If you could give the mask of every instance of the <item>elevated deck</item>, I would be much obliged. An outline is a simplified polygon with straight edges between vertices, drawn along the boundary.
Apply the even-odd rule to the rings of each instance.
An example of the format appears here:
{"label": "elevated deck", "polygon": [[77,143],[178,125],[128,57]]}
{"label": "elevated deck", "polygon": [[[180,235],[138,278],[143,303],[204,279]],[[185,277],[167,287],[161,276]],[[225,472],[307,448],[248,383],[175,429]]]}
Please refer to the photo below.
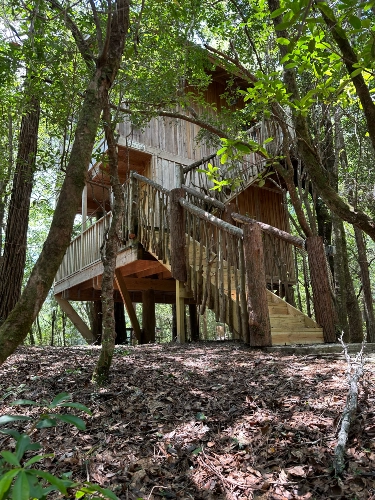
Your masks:
{"label": "elevated deck", "polygon": [[[227,323],[235,338],[247,340],[249,333],[249,327],[247,306],[251,285],[245,282],[242,230],[187,202],[183,203],[184,219],[186,280],[184,285],[173,277],[171,258],[171,241],[175,236],[170,227],[170,191],[135,173],[131,183],[125,184],[125,195],[132,210],[128,210],[124,217],[116,266],[115,300],[124,300],[124,287],[131,302],[142,302],[142,292],[153,290],[155,302],[179,304],[180,309],[187,303],[199,304],[201,312],[207,307],[214,311],[217,320]],[[93,224],[72,241],[56,278],[54,293],[60,299],[94,301],[100,300],[103,266],[101,261],[100,250],[103,239],[111,220],[110,213]],[[324,342],[323,331],[316,322],[267,289],[266,297],[271,325],[272,345],[308,344]],[[266,278],[269,287],[277,280],[281,291],[281,274],[277,275],[271,270],[272,275]],[[282,283],[285,290],[291,285],[289,274]],[[184,334],[180,332],[180,341],[184,341]]]}

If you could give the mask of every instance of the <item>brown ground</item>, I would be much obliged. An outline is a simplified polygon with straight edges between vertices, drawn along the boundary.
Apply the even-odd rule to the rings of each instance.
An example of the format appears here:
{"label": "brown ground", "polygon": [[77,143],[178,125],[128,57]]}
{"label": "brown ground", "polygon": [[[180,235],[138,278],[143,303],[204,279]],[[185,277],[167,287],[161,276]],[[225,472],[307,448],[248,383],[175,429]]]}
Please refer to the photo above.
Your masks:
{"label": "brown ground", "polygon": [[[30,411],[28,407],[10,407],[9,403],[15,399],[50,400],[57,394],[64,391],[72,393],[74,401],[86,404],[94,413],[86,417],[87,431],[79,431],[64,423],[57,429],[45,429],[36,432],[34,437],[42,442],[45,453],[55,452],[55,457],[44,461],[45,470],[57,474],[72,470],[74,480],[89,480],[110,488],[122,499],[285,499],[375,499],[375,418],[374,399],[375,359],[369,360],[361,390],[359,414],[351,433],[347,458],[347,471],[342,479],[335,478],[332,472],[332,456],[336,441],[336,430],[346,397],[346,363],[338,356],[285,356],[249,350],[238,344],[218,343],[210,344],[147,346],[118,348],[113,364],[111,384],[101,389],[94,388],[90,380],[98,352],[98,348],[21,348],[0,370],[0,414]],[[0,449],[8,448],[7,437],[0,436]]]}

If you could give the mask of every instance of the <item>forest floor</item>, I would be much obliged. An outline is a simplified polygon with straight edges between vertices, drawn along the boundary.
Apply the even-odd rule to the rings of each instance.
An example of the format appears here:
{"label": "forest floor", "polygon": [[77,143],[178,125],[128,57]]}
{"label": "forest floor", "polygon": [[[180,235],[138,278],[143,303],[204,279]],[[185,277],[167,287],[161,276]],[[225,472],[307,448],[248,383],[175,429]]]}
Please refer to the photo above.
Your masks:
{"label": "forest floor", "polygon": [[[358,415],[349,437],[346,472],[341,479],[333,477],[332,458],[337,439],[337,428],[347,395],[346,362],[340,355],[286,356],[248,349],[236,343],[161,345],[117,348],[113,361],[111,383],[99,389],[91,383],[91,376],[100,350],[94,347],[56,348],[21,347],[2,367],[0,373],[0,414],[38,414],[36,407],[9,406],[14,399],[49,400],[62,391],[71,393],[74,401],[87,405],[93,411],[92,416],[76,413],[86,420],[85,432],[63,423],[57,428],[37,430],[32,437],[43,444],[43,453],[54,453],[54,457],[44,459],[43,468],[57,476],[71,470],[73,480],[88,480],[112,489],[120,499],[276,499],[375,499],[375,356],[369,355],[360,392]],[[9,447],[8,436],[0,436],[0,450]]]}

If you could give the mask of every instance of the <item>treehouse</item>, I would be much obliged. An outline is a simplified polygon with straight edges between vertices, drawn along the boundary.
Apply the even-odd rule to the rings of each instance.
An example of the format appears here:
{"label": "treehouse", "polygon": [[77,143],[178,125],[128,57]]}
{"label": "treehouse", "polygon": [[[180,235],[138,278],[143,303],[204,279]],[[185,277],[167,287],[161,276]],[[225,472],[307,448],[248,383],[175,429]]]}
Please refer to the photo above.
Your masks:
{"label": "treehouse", "polygon": [[[310,281],[314,282],[313,265],[310,261],[311,278],[299,279],[298,269],[307,269],[307,255],[319,256],[326,262],[322,243],[319,239],[306,250],[303,239],[291,235],[284,192],[271,176],[261,182],[259,176],[265,168],[264,160],[253,152],[226,172],[216,155],[217,148],[198,144],[195,139],[201,128],[197,124],[168,117],[152,118],[144,129],[135,129],[129,120],[120,124],[118,144],[119,174],[124,190],[126,209],[123,218],[114,281],[116,302],[124,302],[138,341],[144,343],[155,342],[155,303],[176,304],[177,338],[182,343],[186,340],[184,312],[186,305],[202,314],[207,308],[213,310],[217,320],[227,324],[233,339],[243,340],[253,346],[320,343],[328,339],[323,313],[319,324],[312,319]],[[57,301],[89,343],[95,340],[91,331],[71,306],[70,301],[100,301],[103,268],[100,249],[111,220],[111,190],[106,165],[98,161],[89,171],[82,199],[82,207],[76,207],[82,215],[82,231],[70,244],[55,280],[54,293]],[[213,184],[203,172],[209,164],[220,168],[222,177],[239,180],[232,189],[212,190]],[[206,94],[206,99],[220,108],[225,87],[222,74],[216,72]],[[265,133],[263,125],[251,128],[251,137],[262,143]],[[141,331],[134,309],[134,303],[143,303],[143,322]],[[325,290],[319,289],[319,283],[315,286],[314,297],[324,301]],[[307,314],[301,311],[307,301]],[[315,304],[316,318],[319,310]]]}

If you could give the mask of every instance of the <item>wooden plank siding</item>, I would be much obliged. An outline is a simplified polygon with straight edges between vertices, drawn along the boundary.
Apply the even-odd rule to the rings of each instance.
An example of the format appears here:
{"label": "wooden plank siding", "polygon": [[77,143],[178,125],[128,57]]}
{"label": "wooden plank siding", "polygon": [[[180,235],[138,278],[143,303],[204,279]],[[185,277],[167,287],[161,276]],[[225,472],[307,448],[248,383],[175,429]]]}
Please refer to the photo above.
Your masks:
{"label": "wooden plank siding", "polygon": [[[271,187],[270,188],[268,182],[265,187],[260,187],[256,184],[249,187],[235,198],[238,212],[251,218],[278,228],[290,233],[290,229],[287,211],[285,207],[282,193]],[[280,272],[275,257],[275,252],[285,266],[285,270],[287,274],[289,283],[294,284],[296,279],[293,260],[292,246],[285,242],[272,237],[265,237],[264,246],[266,275],[269,282],[276,282],[280,277]]]}

